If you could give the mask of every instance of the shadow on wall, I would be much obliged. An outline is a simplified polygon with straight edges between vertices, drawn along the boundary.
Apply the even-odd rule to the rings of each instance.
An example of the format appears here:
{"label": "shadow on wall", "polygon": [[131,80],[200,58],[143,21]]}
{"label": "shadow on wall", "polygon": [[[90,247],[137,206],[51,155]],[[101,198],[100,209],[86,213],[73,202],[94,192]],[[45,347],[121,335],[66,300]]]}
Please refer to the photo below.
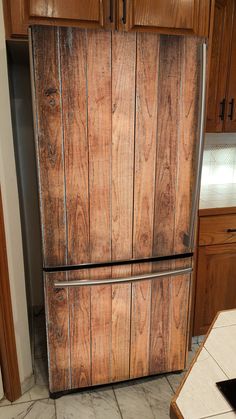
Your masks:
{"label": "shadow on wall", "polygon": [[7,44],[8,56],[8,65],[10,88],[11,105],[13,132],[18,185],[20,200],[21,219],[23,240],[24,256],[28,310],[30,317],[32,313],[32,307],[43,305],[42,257],[41,250],[41,239],[39,215],[39,207],[37,191],[37,177],[35,156],[33,126],[33,121],[31,97],[30,74],[29,64],[28,43],[24,42],[9,41]]}

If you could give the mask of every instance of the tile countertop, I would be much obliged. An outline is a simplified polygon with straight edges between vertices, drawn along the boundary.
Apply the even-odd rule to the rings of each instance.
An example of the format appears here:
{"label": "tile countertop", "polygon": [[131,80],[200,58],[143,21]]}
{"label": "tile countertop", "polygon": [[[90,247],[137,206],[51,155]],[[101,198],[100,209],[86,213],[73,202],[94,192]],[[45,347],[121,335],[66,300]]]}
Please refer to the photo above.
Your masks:
{"label": "tile countertop", "polygon": [[174,413],[173,418],[198,419],[208,418],[223,419],[236,419],[236,413],[218,389],[215,382],[236,378],[236,361],[235,357],[236,339],[236,310],[227,310],[219,313],[203,345],[193,361],[191,367],[171,404],[175,412],[181,412],[181,416]]}
{"label": "tile countertop", "polygon": [[201,187],[200,199],[199,206],[199,216],[216,215],[234,213],[236,214],[236,182],[231,184],[205,185]]}

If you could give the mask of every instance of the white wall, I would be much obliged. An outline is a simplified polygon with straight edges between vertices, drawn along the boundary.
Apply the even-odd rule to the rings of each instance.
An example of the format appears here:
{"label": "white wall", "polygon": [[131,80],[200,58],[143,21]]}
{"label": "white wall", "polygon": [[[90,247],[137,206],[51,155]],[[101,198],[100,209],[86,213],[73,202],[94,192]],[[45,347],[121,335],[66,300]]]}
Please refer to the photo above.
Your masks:
{"label": "white wall", "polygon": [[25,384],[32,375],[32,365],[27,312],[23,258],[21,230],[17,184],[12,134],[10,110],[9,93],[7,71],[6,50],[3,15],[2,0],[0,0],[0,180],[2,195],[7,247],[10,283],[15,331],[20,377],[21,383]]}

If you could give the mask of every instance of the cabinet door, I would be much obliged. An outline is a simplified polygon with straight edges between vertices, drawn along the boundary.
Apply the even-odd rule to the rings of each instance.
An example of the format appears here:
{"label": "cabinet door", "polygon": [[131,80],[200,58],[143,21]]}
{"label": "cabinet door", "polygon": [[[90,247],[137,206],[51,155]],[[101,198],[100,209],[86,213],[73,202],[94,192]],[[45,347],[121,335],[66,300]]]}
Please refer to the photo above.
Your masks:
{"label": "cabinet door", "polygon": [[227,245],[217,245],[200,247],[198,251],[197,281],[196,288],[196,301],[195,308],[194,331],[194,335],[201,335],[206,333],[218,311],[229,309],[236,308],[236,253],[236,244],[229,244]]}
{"label": "cabinet door", "polygon": [[[189,306],[190,274],[171,275],[160,278],[146,279],[141,281],[95,285],[69,286],[70,282],[74,280],[80,281],[85,279],[89,281],[123,277],[130,277],[131,265],[67,272],[45,273],[45,301],[48,349],[50,391],[54,392],[126,380],[133,378],[162,372],[179,370],[185,367]],[[150,265],[146,263],[146,267],[140,266],[141,274],[150,273]],[[66,282],[61,289],[56,283]],[[162,264],[161,270],[167,267]]]}
{"label": "cabinet door", "polygon": [[207,132],[221,132],[223,129],[226,112],[226,92],[228,73],[228,69],[231,37],[232,31],[232,24],[234,4],[234,0],[217,0],[215,4],[214,25],[213,30],[210,67],[209,86],[208,96],[207,119],[206,128]]}
{"label": "cabinet door", "polygon": [[236,6],[234,12],[233,31],[231,45],[230,59],[230,63],[228,77],[227,100],[226,114],[225,123],[225,132],[236,132]]}
{"label": "cabinet door", "polygon": [[198,34],[202,36],[208,36],[208,32],[210,8],[210,0],[192,0],[188,1],[180,0],[126,0],[128,1],[119,0],[119,28],[127,30],[146,30],[148,29],[158,31],[163,33]]}
{"label": "cabinet door", "polygon": [[27,36],[28,32],[28,26],[33,23],[36,24],[50,25],[77,26],[93,28],[98,28],[105,27],[110,29],[114,27],[115,13],[114,3],[108,0],[69,0],[65,2],[61,0],[4,0],[4,7],[6,27],[6,32],[7,38],[23,36]]}

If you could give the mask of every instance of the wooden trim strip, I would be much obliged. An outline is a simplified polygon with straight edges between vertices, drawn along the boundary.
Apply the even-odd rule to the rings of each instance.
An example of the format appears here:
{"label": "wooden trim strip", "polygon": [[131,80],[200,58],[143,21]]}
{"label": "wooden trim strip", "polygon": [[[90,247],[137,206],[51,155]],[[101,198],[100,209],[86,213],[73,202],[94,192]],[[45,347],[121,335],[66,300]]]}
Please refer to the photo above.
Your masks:
{"label": "wooden trim strip", "polygon": [[1,192],[0,188],[0,362],[3,381],[4,390],[6,398],[12,402],[19,398],[21,395],[21,389],[18,364],[14,328],[11,300],[8,268],[5,233],[4,224]]}

